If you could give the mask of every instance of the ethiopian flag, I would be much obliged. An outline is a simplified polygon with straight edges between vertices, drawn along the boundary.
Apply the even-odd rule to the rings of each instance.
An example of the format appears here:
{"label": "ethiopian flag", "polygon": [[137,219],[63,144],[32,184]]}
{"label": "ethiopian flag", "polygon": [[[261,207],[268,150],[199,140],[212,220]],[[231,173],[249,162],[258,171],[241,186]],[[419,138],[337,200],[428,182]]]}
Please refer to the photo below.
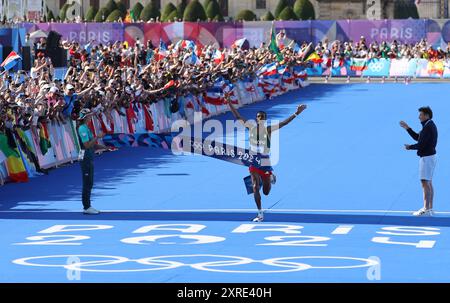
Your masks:
{"label": "ethiopian flag", "polygon": [[271,38],[269,46],[269,50],[276,54],[278,62],[279,61],[283,61],[284,58],[279,49],[276,42],[276,37],[274,27],[274,23],[272,22],[271,34]]}
{"label": "ethiopian flag", "polygon": [[5,133],[0,133],[0,149],[6,158],[6,165],[8,172],[9,177],[12,182],[28,182],[28,175],[21,157],[20,156],[17,146],[13,138],[11,132],[8,137]]}
{"label": "ethiopian flag", "polygon": [[45,123],[41,123],[41,126],[39,132],[39,137],[40,141],[39,143],[41,151],[41,152],[44,156],[48,151],[48,150],[51,146],[51,142],[50,141],[48,132],[47,127]]}
{"label": "ethiopian flag", "polygon": [[316,52],[311,53],[308,57],[307,57],[305,61],[308,62],[306,61],[311,61],[315,63],[315,64],[319,64],[322,63],[323,60],[321,58]]}

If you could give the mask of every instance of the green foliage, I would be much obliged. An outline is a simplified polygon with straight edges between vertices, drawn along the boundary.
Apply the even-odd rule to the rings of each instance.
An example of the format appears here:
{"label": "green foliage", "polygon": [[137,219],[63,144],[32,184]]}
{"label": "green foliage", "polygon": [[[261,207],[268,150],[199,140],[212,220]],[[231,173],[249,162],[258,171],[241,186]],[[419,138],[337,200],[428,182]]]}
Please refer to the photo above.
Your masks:
{"label": "green foliage", "polygon": [[294,12],[292,8],[289,6],[288,6],[280,13],[278,19],[281,20],[298,20],[297,16]]}
{"label": "green foliage", "polygon": [[177,10],[176,6],[171,2],[167,3],[163,10],[161,17],[161,20],[165,22],[165,21],[173,21],[173,17],[172,20],[171,20],[168,18],[172,13],[173,12]]}
{"label": "green foliage", "polygon": [[167,22],[174,22],[174,18],[176,20],[178,20],[178,11],[176,10],[172,11],[167,17],[166,23]]}
{"label": "green foliage", "polygon": [[219,13],[220,15],[220,8],[219,3],[215,0],[210,0],[208,6],[206,8],[206,12],[207,18],[214,19]]}
{"label": "green foliage", "polygon": [[141,13],[140,18],[141,19],[144,21],[148,21],[153,18],[154,20],[159,17],[160,17],[160,12],[157,8],[157,7],[153,1],[150,1],[144,8]]}
{"label": "green foliage", "polygon": [[310,1],[308,0],[296,0],[293,9],[298,19],[303,20],[314,20],[315,18],[315,13],[314,8]]}
{"label": "green foliage", "polygon": [[417,19],[419,18],[419,15],[416,4],[414,2],[402,0],[399,0],[394,3],[394,19],[406,19],[410,18]]}
{"label": "green foliage", "polygon": [[242,10],[237,14],[235,19],[238,21],[254,21],[256,18],[256,16],[251,10],[245,9],[243,10]]}
{"label": "green foliage", "polygon": [[106,18],[107,18],[109,14],[108,13],[108,9],[106,7],[102,7],[97,13],[95,16],[94,21],[97,22],[104,22]]}
{"label": "green foliage", "polygon": [[115,10],[110,14],[108,16],[106,20],[106,21],[111,22],[118,21],[122,16],[122,12],[118,9]]}
{"label": "green foliage", "polygon": [[177,18],[182,19],[183,19],[184,13],[187,6],[187,0],[181,0],[181,1],[177,7]]}
{"label": "green foliage", "polygon": [[123,1],[122,0],[118,0],[117,2],[116,0],[116,5],[118,10],[120,10],[122,14],[120,15],[123,17],[125,17],[127,13],[127,7]]}
{"label": "green foliage", "polygon": [[108,13],[106,14],[108,15],[113,12],[113,11],[117,9],[117,5],[115,1],[113,0],[108,0],[108,1],[104,7],[106,8]]}
{"label": "green foliage", "polygon": [[201,3],[197,0],[192,0],[186,7],[186,8],[183,15],[183,20],[186,21],[194,22],[198,20],[202,21],[206,21],[207,20],[206,13]]}
{"label": "green foliage", "polygon": [[94,21],[96,15],[98,11],[94,6],[90,6],[85,16],[85,20],[90,22]]}
{"label": "green foliage", "polygon": [[288,4],[287,0],[279,0],[279,1],[275,9],[274,15],[277,20],[278,18],[281,13],[288,5]]}
{"label": "green foliage", "polygon": [[263,15],[261,19],[264,21],[271,21],[275,20],[275,18],[271,12],[269,11],[267,11],[266,14]]}
{"label": "green foliage", "polygon": [[52,21],[52,18],[54,22],[56,19],[52,11],[50,10],[48,10],[47,17],[47,21],[50,21],[48,22]]}

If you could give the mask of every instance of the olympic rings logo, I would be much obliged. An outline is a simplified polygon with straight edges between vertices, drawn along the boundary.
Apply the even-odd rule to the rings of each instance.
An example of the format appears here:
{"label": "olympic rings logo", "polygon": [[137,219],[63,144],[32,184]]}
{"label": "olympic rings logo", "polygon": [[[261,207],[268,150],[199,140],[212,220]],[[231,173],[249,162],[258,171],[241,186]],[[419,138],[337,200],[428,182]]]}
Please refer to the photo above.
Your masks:
{"label": "olympic rings logo", "polygon": [[[130,259],[126,257],[119,256],[97,255],[83,255],[56,255],[29,257],[14,260],[13,263],[26,266],[64,268],[71,271],[86,272],[111,273],[140,272],[167,270],[185,267],[189,267],[193,269],[204,271],[226,273],[262,274],[295,272],[313,269],[348,269],[378,266],[381,264],[376,260],[371,258],[367,259],[363,258],[334,256],[300,256],[282,257],[257,260],[248,257],[205,254],[156,256],[137,259]],[[314,265],[314,260],[332,260],[332,263],[328,265]],[[269,268],[263,268],[251,269],[251,265],[256,265]],[[60,259],[64,262],[55,262],[55,259]],[[310,263],[303,263],[308,259]],[[68,263],[67,260],[73,260]],[[274,267],[278,269],[269,269]],[[192,262],[188,261],[190,258]]]}
{"label": "olympic rings logo", "polygon": [[375,72],[381,72],[384,67],[384,62],[380,61],[376,61],[374,62],[370,62],[368,66],[369,68],[370,69]]}

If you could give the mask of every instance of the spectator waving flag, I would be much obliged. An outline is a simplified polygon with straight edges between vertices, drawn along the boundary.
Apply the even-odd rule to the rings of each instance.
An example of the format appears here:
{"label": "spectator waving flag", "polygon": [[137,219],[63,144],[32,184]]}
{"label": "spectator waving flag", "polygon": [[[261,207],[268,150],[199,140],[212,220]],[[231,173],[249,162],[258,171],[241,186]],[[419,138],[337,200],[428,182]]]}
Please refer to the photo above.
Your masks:
{"label": "spectator waving flag", "polygon": [[8,70],[12,68],[22,59],[18,54],[13,51],[6,57],[6,58],[0,66],[4,68],[6,70]]}
{"label": "spectator waving flag", "polygon": [[199,57],[195,54],[195,53],[194,51],[190,57],[189,62],[189,63],[195,65],[201,65],[201,61]]}
{"label": "spectator waving flag", "polygon": [[274,26],[274,22],[272,22],[271,35],[270,43],[269,46],[269,50],[273,52],[272,53],[276,54],[277,59],[278,61],[282,61],[284,59],[277,45],[275,31]]}
{"label": "spectator waving flag", "polygon": [[242,38],[237,40],[231,45],[231,48],[240,48],[238,49],[242,48],[242,47],[244,44],[246,40],[246,38]]}
{"label": "spectator waving flag", "polygon": [[213,54],[214,63],[217,64],[219,64],[224,61],[224,54],[220,51],[217,49],[216,48]]}
{"label": "spectator waving flag", "polygon": [[166,44],[160,38],[160,42],[159,46],[158,51],[155,55],[155,60],[158,61],[159,61],[168,56],[169,54]]}

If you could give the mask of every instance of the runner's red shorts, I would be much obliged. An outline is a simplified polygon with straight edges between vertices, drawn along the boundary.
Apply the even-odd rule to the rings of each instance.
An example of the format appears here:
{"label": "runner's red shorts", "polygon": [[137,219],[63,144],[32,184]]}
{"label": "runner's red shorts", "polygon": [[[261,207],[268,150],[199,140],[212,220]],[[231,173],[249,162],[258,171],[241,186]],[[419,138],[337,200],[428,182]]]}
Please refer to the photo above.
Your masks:
{"label": "runner's red shorts", "polygon": [[269,177],[273,174],[272,173],[271,171],[267,171],[257,168],[253,166],[249,166],[249,170],[252,174],[252,172],[256,173],[261,176],[261,177],[265,179],[266,178],[271,178]]}

